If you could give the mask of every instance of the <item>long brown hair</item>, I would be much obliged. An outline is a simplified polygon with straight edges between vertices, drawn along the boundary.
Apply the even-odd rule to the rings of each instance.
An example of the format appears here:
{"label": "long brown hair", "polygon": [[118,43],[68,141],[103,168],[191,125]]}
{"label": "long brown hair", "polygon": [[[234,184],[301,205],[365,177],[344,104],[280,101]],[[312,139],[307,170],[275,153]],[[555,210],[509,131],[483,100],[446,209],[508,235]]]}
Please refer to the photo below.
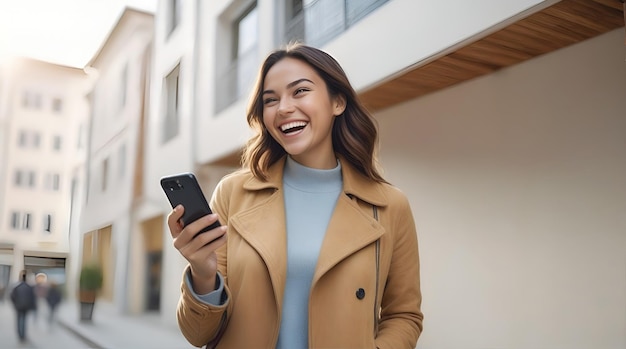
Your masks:
{"label": "long brown hair", "polygon": [[355,168],[366,177],[378,182],[386,182],[377,169],[375,153],[378,142],[377,126],[375,120],[362,104],[339,63],[327,53],[312,47],[297,43],[275,51],[266,58],[261,67],[259,73],[247,111],[247,120],[250,127],[257,132],[247,143],[242,156],[242,163],[244,167],[248,167],[255,176],[266,181],[268,168],[285,155],[286,151],[272,137],[264,126],[263,121],[263,101],[262,96],[265,78],[272,66],[284,58],[288,57],[300,60],[306,63],[314,69],[326,83],[331,98],[345,98],[346,106],[343,114],[335,118],[332,130],[332,140],[334,151],[342,156]]}

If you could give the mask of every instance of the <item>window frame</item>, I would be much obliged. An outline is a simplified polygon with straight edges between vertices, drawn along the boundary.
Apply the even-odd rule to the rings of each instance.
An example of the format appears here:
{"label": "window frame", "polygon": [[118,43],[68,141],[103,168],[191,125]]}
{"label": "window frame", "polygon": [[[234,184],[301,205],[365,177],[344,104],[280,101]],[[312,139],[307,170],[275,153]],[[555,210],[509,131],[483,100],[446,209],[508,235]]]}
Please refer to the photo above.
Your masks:
{"label": "window frame", "polygon": [[165,104],[164,109],[161,140],[163,145],[164,144],[177,137],[180,131],[180,77],[181,65],[179,61],[175,66],[164,78],[164,92],[165,96],[164,101]]}

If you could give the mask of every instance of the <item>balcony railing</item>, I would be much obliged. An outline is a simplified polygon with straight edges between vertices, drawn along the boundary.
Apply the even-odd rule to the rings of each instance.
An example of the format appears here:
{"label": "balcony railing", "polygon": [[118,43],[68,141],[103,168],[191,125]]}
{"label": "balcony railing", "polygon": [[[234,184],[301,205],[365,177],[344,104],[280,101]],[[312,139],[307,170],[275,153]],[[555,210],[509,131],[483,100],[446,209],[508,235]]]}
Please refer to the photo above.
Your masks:
{"label": "balcony railing", "polygon": [[287,20],[285,28],[284,42],[288,42],[296,40],[304,42],[312,46],[321,46],[340,34],[385,3],[390,0],[310,0],[305,2],[303,11],[291,19]]}

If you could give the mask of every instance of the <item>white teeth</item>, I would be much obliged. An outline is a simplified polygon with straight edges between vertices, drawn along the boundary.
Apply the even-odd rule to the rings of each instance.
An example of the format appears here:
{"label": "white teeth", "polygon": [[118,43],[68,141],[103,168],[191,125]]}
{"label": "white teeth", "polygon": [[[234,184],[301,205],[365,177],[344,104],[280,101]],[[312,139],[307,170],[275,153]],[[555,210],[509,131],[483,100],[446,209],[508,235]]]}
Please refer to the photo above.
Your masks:
{"label": "white teeth", "polygon": [[308,124],[306,122],[302,121],[294,121],[280,126],[281,131],[285,132],[286,131],[293,128],[300,127],[304,127]]}

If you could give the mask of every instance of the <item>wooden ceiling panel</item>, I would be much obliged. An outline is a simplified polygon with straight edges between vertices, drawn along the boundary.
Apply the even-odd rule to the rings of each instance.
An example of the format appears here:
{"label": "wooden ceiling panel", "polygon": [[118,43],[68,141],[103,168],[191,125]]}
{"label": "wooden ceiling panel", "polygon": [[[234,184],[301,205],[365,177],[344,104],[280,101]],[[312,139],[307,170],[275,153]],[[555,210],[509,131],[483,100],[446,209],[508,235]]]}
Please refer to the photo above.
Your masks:
{"label": "wooden ceiling panel", "polygon": [[554,5],[520,20],[496,32],[435,60],[415,67],[392,79],[360,93],[360,97],[370,110],[375,111],[472,79],[576,43],[624,26],[623,4],[618,0],[564,0]]}

